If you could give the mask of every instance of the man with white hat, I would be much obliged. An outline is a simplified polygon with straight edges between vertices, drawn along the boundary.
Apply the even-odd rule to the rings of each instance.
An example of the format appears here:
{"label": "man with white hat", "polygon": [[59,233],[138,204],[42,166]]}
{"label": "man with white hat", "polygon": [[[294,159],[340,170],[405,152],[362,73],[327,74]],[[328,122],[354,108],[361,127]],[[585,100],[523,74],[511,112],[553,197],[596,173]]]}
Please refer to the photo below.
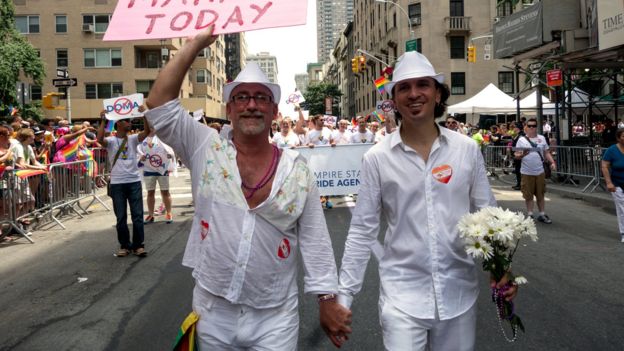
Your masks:
{"label": "man with white hat", "polygon": [[[395,106],[395,114],[401,121],[398,132],[388,134],[384,140],[374,146],[364,155],[361,176],[360,194],[352,218],[341,267],[339,285],[339,302],[349,308],[355,294],[361,289],[365,270],[372,250],[379,259],[379,274],[381,282],[379,308],[385,348],[389,350],[473,350],[475,338],[476,304],[478,292],[476,263],[466,253],[455,225],[465,213],[496,204],[486,176],[483,158],[476,144],[467,137],[438,126],[433,119],[443,115],[449,94],[448,86],[442,84],[444,76],[436,72],[426,57],[416,52],[407,52],[398,59],[391,82],[387,86]],[[382,213],[389,223],[382,248],[377,239]],[[507,290],[507,297],[512,299],[516,289]]]}
{"label": "man with white hat", "polygon": [[[336,302],[337,272],[332,248],[313,174],[308,167],[305,159],[293,150],[276,148],[268,139],[271,122],[277,118],[280,86],[270,83],[257,64],[249,63],[232,82],[223,87],[223,98],[232,128],[225,138],[220,138],[215,130],[198,124],[187,116],[178,98],[180,86],[191,64],[200,51],[215,41],[211,28],[188,41],[160,73],[149,95],[147,117],[161,139],[175,150],[187,163],[191,172],[195,212],[192,226],[182,264],[192,268],[196,284],[193,294],[193,309],[199,316],[197,335],[201,350],[241,349],[292,350],[297,348],[298,326],[298,293],[296,278],[300,253],[305,268],[304,291],[316,295],[324,316],[333,316],[332,309],[344,309]],[[333,335],[349,331],[347,314],[342,320],[322,320],[321,324]]]}

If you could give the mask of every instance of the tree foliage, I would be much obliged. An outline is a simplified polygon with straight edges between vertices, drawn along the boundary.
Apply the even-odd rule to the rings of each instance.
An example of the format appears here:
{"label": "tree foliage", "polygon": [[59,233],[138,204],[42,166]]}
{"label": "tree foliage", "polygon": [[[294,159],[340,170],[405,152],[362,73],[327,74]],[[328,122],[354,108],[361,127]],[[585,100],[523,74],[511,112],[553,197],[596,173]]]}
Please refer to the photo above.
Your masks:
{"label": "tree foliage", "polygon": [[[0,110],[6,110],[9,105],[17,106],[18,104],[16,85],[19,81],[20,73],[32,79],[33,83],[37,85],[42,85],[45,75],[44,64],[38,55],[37,51],[17,30],[15,26],[15,19],[13,0],[0,0]],[[27,105],[26,110],[31,109]]]}
{"label": "tree foliage", "polygon": [[330,96],[333,100],[332,115],[338,115],[338,105],[337,103],[343,94],[335,84],[323,83],[310,85],[304,94],[305,102],[303,107],[309,110],[310,115],[319,114],[325,114],[325,98]]}

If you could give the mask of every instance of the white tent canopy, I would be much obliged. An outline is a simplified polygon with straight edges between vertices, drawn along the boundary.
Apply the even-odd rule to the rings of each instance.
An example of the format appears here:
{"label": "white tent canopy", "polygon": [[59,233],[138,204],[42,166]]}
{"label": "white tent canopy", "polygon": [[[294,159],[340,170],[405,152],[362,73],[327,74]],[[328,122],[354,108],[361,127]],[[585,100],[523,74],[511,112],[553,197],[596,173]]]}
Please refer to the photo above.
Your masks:
{"label": "white tent canopy", "polygon": [[499,89],[491,83],[473,97],[466,100],[448,107],[447,110],[449,114],[462,113],[472,114],[479,113],[487,114],[506,113],[514,113],[516,106],[516,104],[514,99]]}
{"label": "white tent canopy", "polygon": [[[589,94],[584,91],[580,89],[575,87],[572,91],[571,100],[571,104],[572,108],[586,108],[589,103]],[[548,103],[543,105],[543,114],[554,115],[555,113],[555,103]],[[568,91],[565,91],[565,96],[564,98],[565,104],[563,103],[560,104],[559,108],[562,109],[567,106],[568,98]]]}
{"label": "white tent canopy", "polygon": [[[523,109],[533,109],[537,108],[537,91],[533,91],[531,94],[520,100],[520,108]],[[542,104],[547,104],[551,102],[547,97],[543,96],[542,97]]]}

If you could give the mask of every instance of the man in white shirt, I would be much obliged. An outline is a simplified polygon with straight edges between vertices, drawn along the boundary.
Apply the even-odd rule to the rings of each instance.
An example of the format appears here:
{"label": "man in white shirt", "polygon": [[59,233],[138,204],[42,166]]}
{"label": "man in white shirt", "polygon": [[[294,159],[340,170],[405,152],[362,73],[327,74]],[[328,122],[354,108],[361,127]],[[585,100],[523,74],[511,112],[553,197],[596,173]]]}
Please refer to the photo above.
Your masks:
{"label": "man in white shirt", "polygon": [[[339,302],[349,308],[355,294],[360,291],[372,247],[380,247],[379,275],[381,282],[379,307],[385,350],[473,350],[475,341],[476,303],[478,292],[477,268],[474,261],[466,252],[455,225],[462,216],[472,211],[496,204],[487,179],[483,158],[477,145],[465,136],[437,126],[434,119],[443,115],[449,95],[448,87],[442,84],[444,75],[436,73],[426,57],[416,52],[406,52],[399,60],[395,67],[392,81],[387,85],[395,106],[397,119],[401,119],[399,131],[386,136],[383,142],[376,144],[364,155],[358,201],[353,214],[340,271]],[[387,219],[388,227],[382,249],[377,241],[381,215]],[[506,292],[506,298],[513,298],[516,291],[515,287]],[[508,282],[504,278],[497,286],[501,287]]]}
{"label": "man in white shirt", "polygon": [[[223,139],[215,131],[187,118],[178,98],[180,86],[197,54],[215,41],[211,25],[208,30],[189,40],[160,73],[149,94],[147,116],[160,138],[174,149],[187,163],[191,172],[193,195],[196,204],[194,218],[182,264],[192,268],[196,285],[193,294],[193,309],[199,316],[197,335],[201,350],[296,350],[298,334],[298,300],[297,277],[299,254],[305,267],[304,292],[318,295],[320,309],[324,316],[332,316],[332,309],[341,307],[334,301],[337,290],[337,275],[333,252],[314,177],[305,159],[293,150],[277,148],[268,141],[271,121],[277,118],[281,91],[279,85],[271,83],[256,63],[249,63],[233,81],[223,87],[223,99],[232,128]],[[349,331],[345,320],[323,319],[320,324],[333,336],[340,330]]]}
{"label": "man in white shirt", "polygon": [[367,121],[366,117],[362,116],[358,116],[357,121],[357,131],[351,135],[351,144],[366,143],[374,143],[375,136],[372,132],[367,129]]}
{"label": "man in white shirt", "polygon": [[338,130],[333,131],[330,142],[332,146],[335,145],[340,145],[349,144],[352,133],[348,130],[349,122],[345,119],[343,119],[338,122]]}
{"label": "man in white shirt", "polygon": [[515,158],[521,160],[521,165],[520,169],[521,177],[521,188],[527,211],[527,215],[533,217],[534,201],[535,197],[539,212],[537,220],[546,224],[551,224],[552,220],[545,213],[545,194],[546,190],[545,173],[543,163],[547,159],[550,163],[551,170],[556,171],[556,164],[549,151],[549,147],[544,136],[537,134],[537,128],[538,124],[536,118],[532,118],[527,121],[526,128],[526,135],[518,138],[516,145]]}
{"label": "man in white shirt", "polygon": [[[302,132],[306,134],[305,143],[308,147],[323,146],[330,144],[331,132],[328,128],[324,126],[325,121],[325,117],[319,114],[310,117],[310,124],[314,127],[305,132],[300,129],[295,131],[296,133],[301,134]],[[300,121],[303,121],[303,116],[304,115],[300,114]],[[302,125],[301,123],[298,125]]]}

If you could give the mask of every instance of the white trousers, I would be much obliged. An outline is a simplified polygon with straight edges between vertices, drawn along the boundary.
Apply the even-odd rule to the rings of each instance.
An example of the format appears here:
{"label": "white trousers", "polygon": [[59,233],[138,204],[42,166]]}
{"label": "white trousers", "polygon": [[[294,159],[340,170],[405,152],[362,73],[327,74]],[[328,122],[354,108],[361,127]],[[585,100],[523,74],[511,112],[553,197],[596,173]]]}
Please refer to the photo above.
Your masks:
{"label": "white trousers", "polygon": [[474,351],[476,328],[476,303],[467,311],[459,316],[449,320],[439,320],[436,313],[436,319],[419,319],[408,315],[395,307],[384,298],[380,296],[379,312],[383,335],[384,349],[391,351],[401,351],[405,350],[420,351]]}
{"label": "white trousers", "polygon": [[227,350],[258,350],[269,351],[278,350],[289,351],[296,350],[298,337],[299,321],[297,302],[297,297],[290,299],[283,305],[278,307],[265,309],[258,309],[239,304],[233,304],[222,298],[211,294],[196,284],[193,294],[193,310],[200,316],[196,328],[196,334],[200,351]]}
{"label": "white trousers", "polygon": [[611,193],[613,198],[616,209],[617,216],[620,234],[624,234],[624,193],[620,187],[616,187],[616,191]]}

